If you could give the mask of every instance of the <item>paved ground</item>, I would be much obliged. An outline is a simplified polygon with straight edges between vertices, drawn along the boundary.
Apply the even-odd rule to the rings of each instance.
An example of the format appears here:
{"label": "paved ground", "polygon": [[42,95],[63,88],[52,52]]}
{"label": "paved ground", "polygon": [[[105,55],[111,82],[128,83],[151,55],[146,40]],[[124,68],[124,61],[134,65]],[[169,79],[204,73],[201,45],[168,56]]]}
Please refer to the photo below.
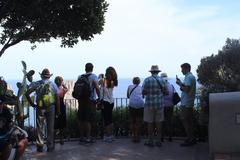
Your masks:
{"label": "paved ground", "polygon": [[89,146],[79,145],[77,141],[69,142],[65,142],[65,144],[61,146],[60,144],[56,144],[56,148],[54,152],[48,153],[50,152],[44,152],[40,153],[36,152],[36,149],[34,145],[30,145],[27,149],[24,159],[29,160],[53,160],[57,159],[62,160],[209,160],[208,147],[208,143],[199,143],[192,147],[180,147],[179,144],[183,141],[176,140],[172,142],[164,142],[161,148],[156,147],[152,148],[143,145],[143,142],[136,144],[132,143],[129,139],[125,139],[117,139],[112,143],[106,143],[101,140],[97,140],[97,142]]}

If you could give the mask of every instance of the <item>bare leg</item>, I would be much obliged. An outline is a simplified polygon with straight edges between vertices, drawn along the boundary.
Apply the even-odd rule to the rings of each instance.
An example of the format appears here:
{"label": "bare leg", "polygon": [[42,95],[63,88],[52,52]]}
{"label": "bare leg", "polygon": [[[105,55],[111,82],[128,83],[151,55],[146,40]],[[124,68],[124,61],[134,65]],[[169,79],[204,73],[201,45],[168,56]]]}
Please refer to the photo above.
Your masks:
{"label": "bare leg", "polygon": [[26,148],[28,144],[28,140],[27,139],[23,139],[18,143],[18,147],[16,151],[16,155],[15,160],[19,160],[22,156],[23,155]]}
{"label": "bare leg", "polygon": [[148,123],[148,137],[149,141],[153,141],[153,123]]}
{"label": "bare leg", "polygon": [[159,141],[160,143],[162,135],[161,129],[162,127],[162,122],[156,122],[157,134],[157,141]]}

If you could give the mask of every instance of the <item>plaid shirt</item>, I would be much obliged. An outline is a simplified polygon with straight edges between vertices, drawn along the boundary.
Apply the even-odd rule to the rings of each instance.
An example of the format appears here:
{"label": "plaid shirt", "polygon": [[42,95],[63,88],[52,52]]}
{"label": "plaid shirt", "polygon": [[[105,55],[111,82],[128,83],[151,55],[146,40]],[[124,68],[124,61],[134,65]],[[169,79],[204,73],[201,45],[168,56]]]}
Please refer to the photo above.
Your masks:
{"label": "plaid shirt", "polygon": [[156,81],[158,80],[162,86],[163,87],[165,87],[165,83],[161,77],[156,74],[154,74],[151,76],[146,78],[143,83],[143,89],[145,93],[145,102],[144,107],[149,107],[156,108],[163,107],[163,94],[158,82]]}

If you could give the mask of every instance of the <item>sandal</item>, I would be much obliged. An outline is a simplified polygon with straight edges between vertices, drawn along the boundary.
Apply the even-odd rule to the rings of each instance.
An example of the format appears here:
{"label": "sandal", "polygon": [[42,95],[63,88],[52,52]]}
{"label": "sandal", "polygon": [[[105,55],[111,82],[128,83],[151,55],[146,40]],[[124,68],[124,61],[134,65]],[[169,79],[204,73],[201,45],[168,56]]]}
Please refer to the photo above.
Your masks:
{"label": "sandal", "polygon": [[147,141],[143,144],[149,147],[154,147],[154,145],[153,141],[149,141],[151,140]]}

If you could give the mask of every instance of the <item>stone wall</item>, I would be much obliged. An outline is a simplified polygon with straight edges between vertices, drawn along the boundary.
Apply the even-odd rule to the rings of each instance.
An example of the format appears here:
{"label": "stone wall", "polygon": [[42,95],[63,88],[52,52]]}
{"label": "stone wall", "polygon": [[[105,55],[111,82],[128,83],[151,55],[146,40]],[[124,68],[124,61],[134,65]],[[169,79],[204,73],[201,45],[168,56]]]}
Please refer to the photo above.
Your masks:
{"label": "stone wall", "polygon": [[240,92],[228,92],[224,93],[218,93],[210,94],[209,101],[209,135],[209,145],[210,153],[240,153],[240,98]]}

